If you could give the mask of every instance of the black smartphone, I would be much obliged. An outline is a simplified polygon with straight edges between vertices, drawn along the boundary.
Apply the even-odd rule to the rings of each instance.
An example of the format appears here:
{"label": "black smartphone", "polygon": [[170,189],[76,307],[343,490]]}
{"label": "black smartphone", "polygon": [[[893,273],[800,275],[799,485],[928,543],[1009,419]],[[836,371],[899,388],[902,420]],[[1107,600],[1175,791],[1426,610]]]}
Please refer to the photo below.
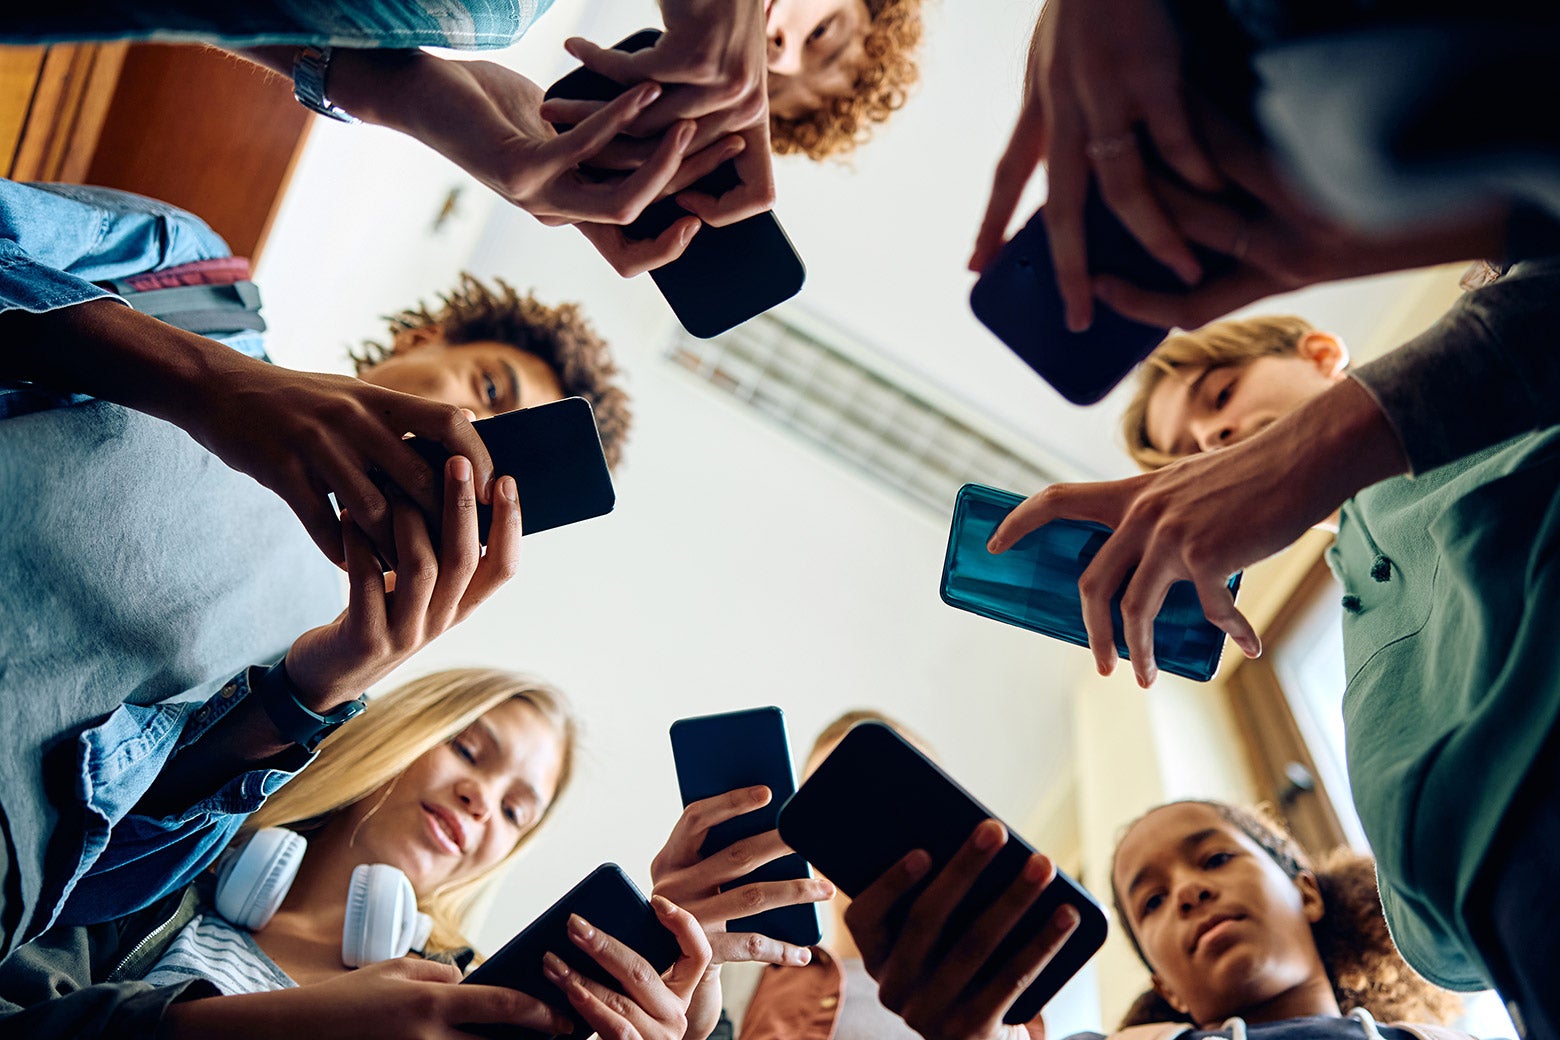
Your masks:
{"label": "black smartphone", "polygon": [[[1170,329],[1146,324],[1121,315],[1096,298],[1091,327],[1080,334],[1069,331],[1056,279],[1042,207],[1009,241],[976,282],[970,293],[970,307],[978,319],[1067,400],[1082,405],[1098,402],[1165,338]],[[1183,294],[1191,289],[1171,270],[1152,257],[1112,213],[1091,178],[1084,208],[1085,239],[1090,273],[1116,275],[1149,291]],[[1228,272],[1235,264],[1234,258],[1193,243],[1192,250],[1208,280]]]}
{"label": "black smartphone", "polygon": [[[492,457],[495,476],[513,476],[522,516],[522,534],[531,534],[607,514],[615,506],[615,494],[590,403],[583,398],[573,397],[500,414],[473,423]],[[444,463],[450,454],[439,442],[413,437],[407,443],[442,477]],[[487,544],[492,518],[492,507],[478,503],[477,511],[480,542]],[[431,531],[437,543],[441,517],[434,516]]]}
{"label": "black smartphone", "polygon": [[[1030,532],[1001,555],[988,552],[985,545],[1000,523],[1025,498],[1017,493],[969,483],[956,496],[940,586],[941,598],[949,605],[1085,647],[1089,646],[1077,581],[1110,535],[1110,528],[1086,520],[1056,519]],[[1209,681],[1218,669],[1226,634],[1205,617],[1195,586],[1187,580],[1173,583],[1154,621],[1154,653],[1160,670],[1198,681]],[[1131,659],[1123,637],[1119,589],[1111,602],[1116,649],[1123,659]],[[1232,596],[1240,589],[1240,572],[1227,580]]]}
{"label": "black smartphone", "polygon": [[[682,719],[672,724],[670,734],[682,802],[686,804],[757,784],[769,787],[772,797],[768,805],[712,827],[700,851],[706,857],[741,840],[775,828],[781,806],[795,791],[794,774],[782,709],[772,706]],[[772,909],[726,923],[729,932],[757,932],[797,946],[815,946],[822,937],[815,903]],[[784,881],[811,877],[804,857],[791,853],[761,866],[724,887],[730,890],[753,882]]]}
{"label": "black smartphone", "polygon": [[[804,264],[771,210],[722,227],[702,226],[679,258],[649,273],[685,329],[695,337],[710,338],[736,326],[796,295],[805,280]],[[608,101],[619,95],[626,86],[581,66],[558,80],[545,92],[545,98]],[[631,239],[652,239],[689,213],[669,197],[651,204],[623,232]],[[718,196],[740,184],[735,162],[729,160],[691,186],[696,190]],[[632,52],[652,45],[661,32],[646,28],[615,44],[615,49]]]}
{"label": "black smartphone", "polygon": [[[492,956],[465,977],[463,983],[504,986],[524,992],[571,1016],[576,1027],[571,1034],[558,1034],[582,1039],[594,1032],[542,971],[542,957],[551,951],[572,969],[618,992],[624,992],[621,984],[567,936],[569,915],[577,913],[596,928],[639,953],[658,974],[670,968],[681,954],[677,939],[660,921],[641,892],[615,863],[600,865]],[[538,1040],[549,1035],[517,1026],[464,1024],[460,1028],[477,1036],[506,1040]]]}
{"label": "black smartphone", "polygon": [[[891,728],[875,721],[854,726],[781,810],[779,821],[781,836],[841,890],[853,898],[914,849],[924,849],[933,859],[928,881],[954,856],[980,822],[995,815]],[[985,985],[1047,925],[1053,913],[1065,902],[1077,910],[1080,922],[1058,953],[1005,1012],[1002,1020],[1010,1025],[1030,1021],[1103,944],[1107,930],[1106,916],[1093,897],[1061,871],[973,977],[971,989]],[[1009,839],[950,916],[941,941],[953,943],[1020,873],[1034,849],[1009,828]]]}

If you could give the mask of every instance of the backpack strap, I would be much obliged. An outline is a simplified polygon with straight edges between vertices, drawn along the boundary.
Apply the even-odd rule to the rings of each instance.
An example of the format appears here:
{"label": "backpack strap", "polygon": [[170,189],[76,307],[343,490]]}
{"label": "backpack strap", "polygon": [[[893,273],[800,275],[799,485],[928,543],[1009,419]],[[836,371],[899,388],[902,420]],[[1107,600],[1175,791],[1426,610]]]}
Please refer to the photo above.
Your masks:
{"label": "backpack strap", "polygon": [[[1128,1027],[1109,1035],[1105,1040],[1173,1040],[1194,1028],[1189,1023],[1162,1022],[1158,1023],[1147,1023]],[[1421,1038],[1421,1040],[1445,1040],[1439,1038]]]}

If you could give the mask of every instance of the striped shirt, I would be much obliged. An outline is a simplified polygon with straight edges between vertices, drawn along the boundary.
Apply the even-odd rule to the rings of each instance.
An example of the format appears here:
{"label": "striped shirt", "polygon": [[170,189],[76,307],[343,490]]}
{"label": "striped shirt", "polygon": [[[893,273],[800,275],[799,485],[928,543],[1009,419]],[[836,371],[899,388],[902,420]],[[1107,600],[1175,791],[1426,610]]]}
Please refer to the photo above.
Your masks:
{"label": "striped shirt", "polygon": [[181,931],[144,979],[155,986],[175,985],[196,978],[208,980],[226,996],[263,992],[296,987],[296,983],[269,958],[246,930],[236,927],[214,912],[207,912],[192,919]]}

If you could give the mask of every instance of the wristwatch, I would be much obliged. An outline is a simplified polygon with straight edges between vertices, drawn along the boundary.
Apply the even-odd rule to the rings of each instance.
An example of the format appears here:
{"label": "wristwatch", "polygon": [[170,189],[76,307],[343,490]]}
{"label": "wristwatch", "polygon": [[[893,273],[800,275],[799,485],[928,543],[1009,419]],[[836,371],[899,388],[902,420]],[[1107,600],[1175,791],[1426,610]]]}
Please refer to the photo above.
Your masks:
{"label": "wristwatch", "polygon": [[283,737],[312,752],[321,741],[338,727],[364,711],[367,705],[366,693],[322,716],[303,704],[296,687],[287,672],[284,659],[257,676],[251,671],[251,691],[259,697],[261,706]]}
{"label": "wristwatch", "polygon": [[302,46],[296,55],[293,67],[294,94],[297,101],[306,107],[335,120],[347,123],[359,123],[358,119],[331,101],[326,94],[326,83],[333,51],[331,47]]}

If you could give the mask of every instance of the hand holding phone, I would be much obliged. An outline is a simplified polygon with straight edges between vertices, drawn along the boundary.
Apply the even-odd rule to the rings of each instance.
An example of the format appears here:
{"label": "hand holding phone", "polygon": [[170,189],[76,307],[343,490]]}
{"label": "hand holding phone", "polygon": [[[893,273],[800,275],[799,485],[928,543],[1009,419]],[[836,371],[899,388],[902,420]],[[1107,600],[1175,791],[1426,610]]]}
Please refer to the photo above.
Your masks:
{"label": "hand holding phone", "polygon": [[[625,984],[585,949],[577,938],[576,918],[585,921],[597,936],[611,937],[614,960],[625,961],[621,949],[631,951],[659,976],[680,959],[679,936],[670,931],[634,884],[616,864],[607,863],[593,871],[490,958],[465,977],[462,983],[505,986],[526,993],[567,1014],[574,1024],[573,1037],[587,1037],[595,1028],[576,1005],[578,990],[586,983],[624,994]],[[468,1024],[461,1027],[474,1034],[499,1040],[540,1040],[543,1034],[515,1027]],[[549,954],[561,961],[573,979],[561,978],[543,965]]]}
{"label": "hand holding phone", "polygon": [[[800,290],[806,275],[801,260],[772,212],[767,211],[730,224],[701,227],[678,258],[649,272],[685,329],[701,339],[718,335],[790,298]],[[612,100],[627,87],[583,66],[560,79],[546,91],[546,98],[598,101]],[[623,227],[622,232],[629,240],[653,240],[691,213],[669,196],[647,206],[636,220]],[[719,197],[742,183],[735,160],[728,160],[692,185],[690,190]],[[650,46],[661,34],[649,28],[620,41],[614,49],[631,52]]]}
{"label": "hand holding phone", "polygon": [[[1007,514],[1025,499],[1019,494],[969,483],[956,496],[940,587],[941,597],[948,605],[1085,647],[1089,646],[1078,580],[1110,535],[1110,528],[1086,521],[1057,519],[1037,528],[1001,554],[991,554],[985,545]],[[1173,583],[1154,621],[1154,659],[1163,671],[1198,681],[1210,681],[1221,659],[1226,634],[1205,617],[1195,586],[1187,580]],[[1114,641],[1121,658],[1130,660],[1121,618],[1121,591],[1111,599]],[[1240,573],[1227,580],[1232,595],[1239,589]]]}
{"label": "hand holding phone", "polygon": [[[942,963],[950,950],[963,951],[967,976],[960,990],[999,1003],[1002,1023],[1027,1023],[1104,942],[1107,921],[1099,905],[1066,874],[1058,871],[1048,883],[1036,875],[1036,851],[1010,830],[1005,839],[991,812],[889,726],[867,721],[852,728],[780,812],[781,835],[853,900],[869,900],[846,919],[878,954],[889,946],[914,956],[898,959],[929,965]],[[912,904],[942,925],[936,935],[910,934],[905,924]],[[904,873],[906,856],[922,853],[920,873]],[[1063,941],[1055,928],[1076,917]],[[991,841],[981,848],[979,829]]]}
{"label": "hand holding phone", "polygon": [[[504,413],[472,423],[492,457],[495,475],[515,478],[523,534],[531,534],[609,513],[615,505],[615,494],[591,407],[584,398],[573,397],[554,402]],[[414,437],[406,442],[439,474],[450,453],[436,441]],[[491,525],[491,506],[477,504],[479,541],[486,546]],[[439,518],[431,516],[434,540],[438,540]]]}
{"label": "hand holding phone", "polygon": [[[688,865],[689,851],[678,839],[703,828],[707,833],[696,852],[708,871],[708,861],[724,850],[733,850],[725,860],[752,864],[750,868],[719,883],[723,898],[708,899],[701,920],[725,907],[742,907],[737,889],[759,894],[763,908],[734,919],[720,918],[727,933],[759,933],[783,945],[766,947],[773,955],[796,957],[795,948],[816,945],[822,937],[814,901],[827,897],[825,888],[812,880],[804,858],[786,849],[774,830],[781,807],[796,789],[782,710],[770,706],[734,712],[682,719],[672,724],[670,736],[685,811],[664,852],[673,855],[659,861],[668,873],[675,861]],[[766,796],[753,791],[762,786]]]}

